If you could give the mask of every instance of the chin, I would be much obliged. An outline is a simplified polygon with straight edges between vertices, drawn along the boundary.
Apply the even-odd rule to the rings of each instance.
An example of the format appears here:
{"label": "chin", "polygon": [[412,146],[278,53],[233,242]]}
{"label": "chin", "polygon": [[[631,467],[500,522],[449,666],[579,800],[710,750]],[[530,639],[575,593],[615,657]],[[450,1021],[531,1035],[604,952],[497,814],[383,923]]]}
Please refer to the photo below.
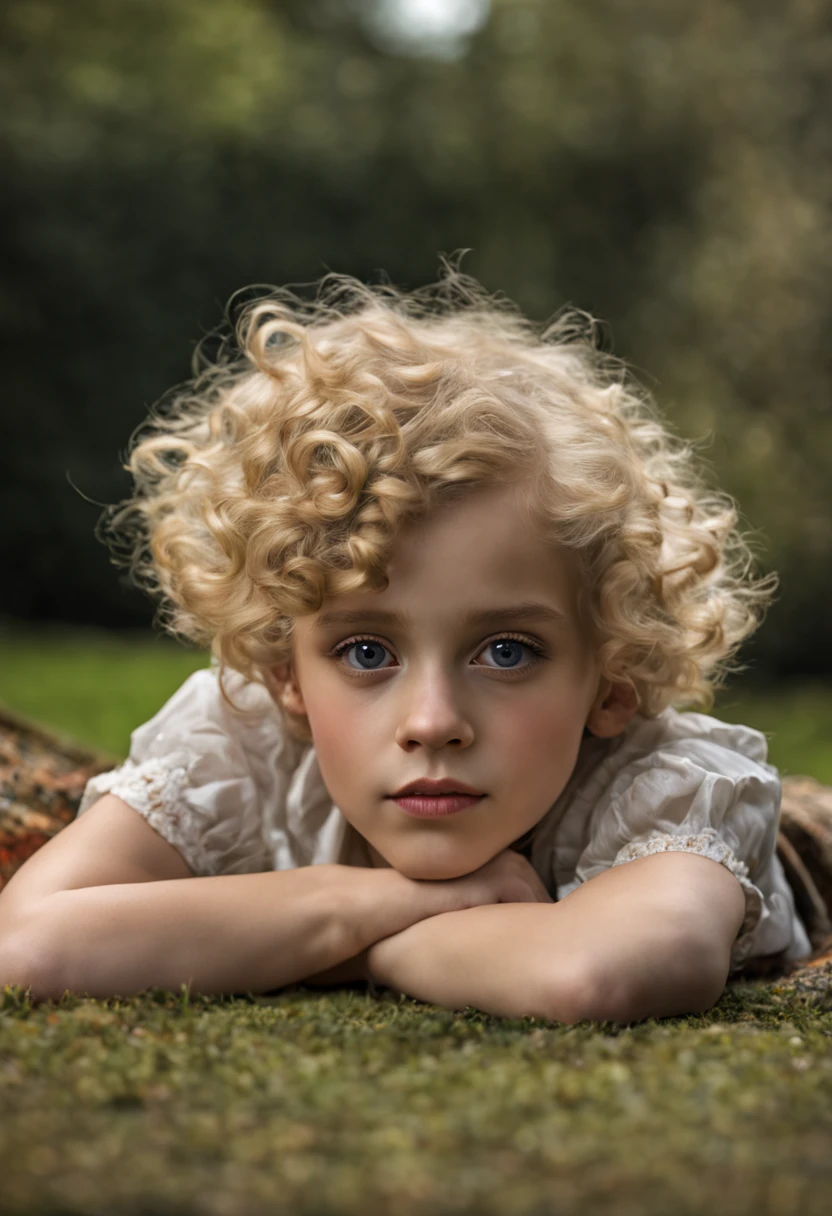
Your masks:
{"label": "chin", "polygon": [[403,875],[414,881],[450,881],[461,877],[471,872],[471,870],[457,867],[445,867],[433,866],[428,868],[409,866],[399,870]]}
{"label": "chin", "polygon": [[445,857],[414,858],[412,854],[398,859],[389,859],[385,858],[385,862],[404,876],[414,881],[448,881],[464,877],[474,872],[491,859],[489,855],[481,859],[476,858],[462,859],[453,856]]}

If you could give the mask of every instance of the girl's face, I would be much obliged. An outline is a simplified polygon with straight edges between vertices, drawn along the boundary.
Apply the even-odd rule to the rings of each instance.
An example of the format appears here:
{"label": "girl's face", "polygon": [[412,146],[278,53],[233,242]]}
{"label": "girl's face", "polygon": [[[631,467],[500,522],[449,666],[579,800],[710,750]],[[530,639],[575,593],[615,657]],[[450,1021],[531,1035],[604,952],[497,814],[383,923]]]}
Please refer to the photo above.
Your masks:
{"label": "girl's face", "polygon": [[[544,544],[530,528],[519,498],[519,485],[479,490],[401,532],[396,541],[388,568],[389,586],[382,592],[350,594],[325,602],[317,614],[296,619],[291,670],[272,674],[289,678],[283,702],[293,712],[307,714],[321,773],[334,803],[368,843],[374,866],[391,866],[412,879],[451,879],[478,869],[539,822],[563,789],[574,768],[585,723],[598,734],[617,734],[635,708],[610,707],[609,682],[599,680],[599,667],[582,636],[576,610],[577,577],[571,553]],[[461,781],[486,795],[469,808],[441,818],[418,818],[402,810],[391,796],[407,782],[447,777]]]}

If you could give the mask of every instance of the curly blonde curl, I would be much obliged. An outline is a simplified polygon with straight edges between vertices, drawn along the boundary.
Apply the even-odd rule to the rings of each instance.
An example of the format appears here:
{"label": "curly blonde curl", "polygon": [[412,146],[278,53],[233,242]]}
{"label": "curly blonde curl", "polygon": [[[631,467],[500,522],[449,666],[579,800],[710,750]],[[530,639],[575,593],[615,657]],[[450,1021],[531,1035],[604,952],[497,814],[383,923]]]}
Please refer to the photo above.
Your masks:
{"label": "curly blonde curl", "polygon": [[[317,611],[330,596],[385,589],[390,549],[401,526],[479,486],[525,481],[532,518],[552,542],[574,549],[583,576],[580,596],[604,676],[633,687],[641,714],[652,718],[669,705],[710,708],[740,644],[759,624],[777,584],[776,575],[753,579],[751,550],[737,528],[738,513],[731,497],[707,488],[693,447],[673,438],[650,399],[618,360],[599,352],[595,322],[583,313],[567,310],[546,326],[533,326],[505,297],[493,296],[446,260],[437,284],[406,294],[388,285],[371,287],[345,275],[325,275],[311,303],[285,288],[233,302],[219,350],[212,360],[198,349],[192,380],[172,392],[133,435],[126,469],[134,476],[135,495],[105,511],[97,531],[136,584],[159,601],[156,622],[179,639],[210,648],[222,674],[227,667],[272,688],[266,670],[290,660],[294,618]],[[288,729],[298,739],[311,739],[308,722],[282,709]]]}

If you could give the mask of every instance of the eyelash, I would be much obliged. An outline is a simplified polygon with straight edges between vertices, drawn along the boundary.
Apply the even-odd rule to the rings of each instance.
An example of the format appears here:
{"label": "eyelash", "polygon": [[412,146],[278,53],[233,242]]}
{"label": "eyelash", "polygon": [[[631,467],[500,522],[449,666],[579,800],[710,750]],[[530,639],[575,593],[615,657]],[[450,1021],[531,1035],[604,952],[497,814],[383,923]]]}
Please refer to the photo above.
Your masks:
{"label": "eyelash", "polygon": [[[527,637],[511,633],[502,633],[486,641],[477,653],[479,653],[490,645],[503,640],[512,640],[521,643],[531,651],[534,657],[522,667],[501,669],[492,666],[486,669],[490,671],[496,671],[508,676],[529,670],[546,657],[545,647]],[[370,635],[358,635],[341,642],[330,652],[330,657],[338,663],[342,655],[355,645],[362,642],[375,642],[389,650],[388,646],[380,638]],[[383,668],[362,670],[339,664],[351,676],[361,677],[393,669]]]}

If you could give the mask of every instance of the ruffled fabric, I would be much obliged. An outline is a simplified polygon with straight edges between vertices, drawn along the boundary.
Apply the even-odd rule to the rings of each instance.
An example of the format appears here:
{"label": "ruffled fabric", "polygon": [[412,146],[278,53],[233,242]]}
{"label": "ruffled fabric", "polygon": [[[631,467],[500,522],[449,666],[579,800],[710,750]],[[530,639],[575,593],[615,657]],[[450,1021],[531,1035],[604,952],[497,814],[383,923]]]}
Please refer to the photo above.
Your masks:
{"label": "ruffled fabric", "polygon": [[220,696],[215,668],[193,673],[154,717],[132,733],[129,757],[121,767],[92,778],[87,785],[77,814],[82,814],[105,792],[119,796],[145,818],[178,851],[196,876],[250,873],[271,869],[274,855],[290,853],[285,826],[285,790],[280,775],[296,762],[290,744],[273,725],[274,706],[266,689],[237,677],[225,681],[230,696],[247,714],[238,716]]}
{"label": "ruffled fabric", "polygon": [[205,850],[200,839],[201,821],[184,796],[189,784],[188,757],[184,752],[179,759],[175,756],[152,758],[140,764],[128,759],[120,768],[99,774],[88,781],[77,815],[81,814],[105,794],[115,794],[135,809],[180,852],[194,873],[210,873]]}
{"label": "ruffled fabric", "polygon": [[129,757],[120,767],[93,777],[87,784],[79,809],[79,816],[105,793],[114,793],[143,816],[160,835],[176,848],[196,876],[251,873],[332,862],[363,866],[371,864],[366,845],[330,799],[312,746],[288,735],[267,689],[230,670],[223,679],[230,699],[243,711],[238,713],[223,700],[215,661],[210,668],[192,674],[155,716],[132,733]]}

